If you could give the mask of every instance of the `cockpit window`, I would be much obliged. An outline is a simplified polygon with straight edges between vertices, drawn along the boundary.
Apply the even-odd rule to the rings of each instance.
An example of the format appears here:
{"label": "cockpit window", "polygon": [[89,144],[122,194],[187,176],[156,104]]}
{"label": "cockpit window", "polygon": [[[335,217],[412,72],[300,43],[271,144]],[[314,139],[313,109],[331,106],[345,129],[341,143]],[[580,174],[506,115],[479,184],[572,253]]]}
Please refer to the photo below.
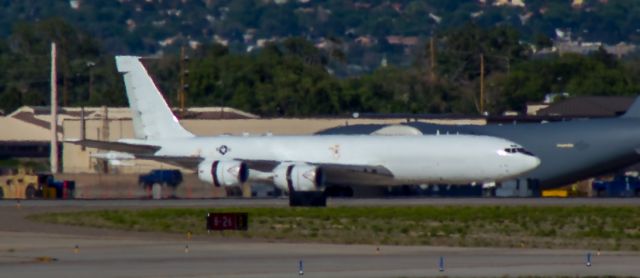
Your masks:
{"label": "cockpit window", "polygon": [[509,148],[504,149],[505,152],[508,153],[512,154],[519,153],[531,156],[535,156],[531,152],[521,147],[517,146],[512,146]]}
{"label": "cockpit window", "polygon": [[523,148],[517,148],[517,152],[527,155],[532,156],[534,156],[534,154],[527,150]]}

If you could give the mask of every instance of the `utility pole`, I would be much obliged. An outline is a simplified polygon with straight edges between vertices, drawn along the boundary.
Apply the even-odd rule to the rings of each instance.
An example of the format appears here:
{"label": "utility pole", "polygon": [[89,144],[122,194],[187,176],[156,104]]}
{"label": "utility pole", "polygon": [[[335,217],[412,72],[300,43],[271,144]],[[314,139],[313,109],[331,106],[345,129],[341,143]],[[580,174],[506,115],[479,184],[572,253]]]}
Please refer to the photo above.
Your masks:
{"label": "utility pole", "polygon": [[[88,96],[86,101],[90,101],[92,99],[93,93],[93,67],[95,66],[95,62],[91,61],[87,61],[86,64],[87,69],[88,67],[89,73],[89,81]],[[81,134],[80,136],[83,141],[86,139],[86,121],[85,116],[86,118],[85,108],[83,104],[81,107],[81,120],[80,124],[81,128]],[[84,151],[86,150],[85,145],[81,146],[81,150]]]}
{"label": "utility pole", "polygon": [[185,47],[183,46],[181,47],[180,62],[180,88],[178,94],[178,98],[180,105],[180,111],[183,118],[186,113],[185,107],[186,97],[186,90],[188,89],[188,85],[185,80],[189,73],[188,69],[186,69],[186,63],[190,58],[185,54]]}
{"label": "utility pole", "polygon": [[507,74],[509,77],[510,73],[510,59],[507,55],[506,59],[507,65]]}
{"label": "utility pole", "polygon": [[87,61],[86,64],[87,67],[89,71],[89,81],[88,96],[88,100],[90,101],[92,97],[93,93],[93,67],[95,66],[95,62],[91,61]]}
{"label": "utility pole", "polygon": [[57,127],[57,111],[58,107],[57,86],[56,49],[56,45],[55,42],[51,42],[51,79],[50,83],[51,91],[51,113],[50,126],[51,134],[50,157],[50,169],[52,174],[57,174],[59,170],[58,148]]}
{"label": "utility pole", "polygon": [[[81,131],[80,137],[81,141],[87,140],[86,139],[86,121],[85,117],[86,117],[84,105],[81,106],[81,111],[80,115],[81,119],[80,124],[80,133]],[[82,152],[86,150],[86,148],[83,144],[81,147]]]}
{"label": "utility pole", "polygon": [[67,59],[64,59],[65,57],[64,53],[65,49],[61,49],[61,50],[63,54],[62,67],[63,65],[62,76],[62,82],[63,88],[62,86],[63,92],[63,107],[67,107],[69,98],[68,91],[68,72],[69,64]]}
{"label": "utility pole", "polygon": [[109,128],[110,128],[109,122],[109,118],[108,111],[109,111],[107,106],[103,106],[102,129],[102,140],[105,141],[109,141],[110,136],[110,132]]}
{"label": "utility pole", "polygon": [[[102,141],[109,141],[110,133],[109,128],[110,126],[108,112],[108,108],[107,106],[103,106],[102,129]],[[108,174],[109,172],[109,165],[108,160],[104,159],[106,160],[102,160],[102,170],[104,174]]]}
{"label": "utility pole", "polygon": [[482,115],[485,111],[484,106],[484,60],[484,55],[482,52],[480,55],[480,98],[479,102],[480,112]]}
{"label": "utility pole", "polygon": [[435,60],[435,44],[433,36],[430,39],[430,82],[433,83],[435,82],[436,78],[435,69],[436,65]]}

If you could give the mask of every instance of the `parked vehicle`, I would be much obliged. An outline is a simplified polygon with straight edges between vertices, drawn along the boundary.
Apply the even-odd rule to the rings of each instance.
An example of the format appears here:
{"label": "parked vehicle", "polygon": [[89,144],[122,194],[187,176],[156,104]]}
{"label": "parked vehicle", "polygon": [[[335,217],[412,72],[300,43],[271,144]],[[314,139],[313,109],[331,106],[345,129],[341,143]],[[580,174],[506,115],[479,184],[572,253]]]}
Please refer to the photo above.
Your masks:
{"label": "parked vehicle", "polygon": [[139,184],[144,187],[152,187],[155,183],[163,186],[170,186],[175,188],[181,184],[183,180],[182,173],[178,170],[158,169],[154,169],[148,173],[139,176]]}
{"label": "parked vehicle", "polygon": [[[175,191],[176,187],[180,185],[183,180],[182,173],[178,170],[158,169],[154,169],[148,173],[139,176],[139,183],[145,190],[148,193],[148,197],[154,199],[171,198],[175,198]],[[162,192],[164,187],[169,187],[170,196],[164,196]]]}
{"label": "parked vehicle", "polygon": [[0,199],[32,199],[39,198],[62,199],[69,199],[74,197],[75,185],[75,181],[61,181],[55,180],[51,174],[41,173],[38,174],[28,169],[19,169],[12,174],[0,176]]}
{"label": "parked vehicle", "polygon": [[595,180],[592,184],[592,189],[596,196],[601,197],[640,197],[640,179],[637,177],[626,175],[618,175],[609,180]]}

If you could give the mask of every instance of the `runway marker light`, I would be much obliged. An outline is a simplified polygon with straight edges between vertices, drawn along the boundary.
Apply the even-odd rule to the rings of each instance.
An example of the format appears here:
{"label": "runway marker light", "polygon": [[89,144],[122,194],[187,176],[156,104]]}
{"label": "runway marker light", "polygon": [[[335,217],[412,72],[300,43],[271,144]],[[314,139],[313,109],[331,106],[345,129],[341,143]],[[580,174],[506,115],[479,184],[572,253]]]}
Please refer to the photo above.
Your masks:
{"label": "runway marker light", "polygon": [[79,245],[76,244],[74,247],[73,251],[75,254],[79,253]]}
{"label": "runway marker light", "polygon": [[187,241],[190,241],[192,237],[192,233],[193,232],[189,231],[186,233]]}
{"label": "runway marker light", "polygon": [[19,210],[21,207],[21,202],[18,198],[16,205],[16,206]]}
{"label": "runway marker light", "polygon": [[601,252],[599,248],[596,253],[596,256],[600,256]]}
{"label": "runway marker light", "polygon": [[189,246],[187,243],[185,246],[184,253],[189,253]]}
{"label": "runway marker light", "polygon": [[587,254],[586,260],[587,258],[586,265],[587,267],[591,267],[592,264],[591,259],[591,254],[590,252],[588,253]]}
{"label": "runway marker light", "polygon": [[299,260],[299,269],[298,273],[300,277],[301,276],[304,275],[303,262],[303,260]]}
{"label": "runway marker light", "polygon": [[380,247],[378,247],[380,246],[376,247],[376,254],[379,255],[380,253]]}
{"label": "runway marker light", "polygon": [[444,267],[444,258],[442,255],[439,259],[439,270],[440,272],[444,272],[445,268]]}

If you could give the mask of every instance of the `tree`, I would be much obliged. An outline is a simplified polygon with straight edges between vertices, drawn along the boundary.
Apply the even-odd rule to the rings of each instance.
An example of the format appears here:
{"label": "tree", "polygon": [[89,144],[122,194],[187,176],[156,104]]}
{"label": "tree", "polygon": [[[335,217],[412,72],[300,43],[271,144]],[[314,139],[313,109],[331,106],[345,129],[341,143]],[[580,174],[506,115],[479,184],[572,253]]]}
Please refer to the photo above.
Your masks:
{"label": "tree", "polygon": [[[49,105],[49,92],[50,46],[51,42],[56,42],[58,57],[58,80],[61,104],[65,105],[98,103],[104,105],[125,104],[124,95],[113,94],[121,88],[121,81],[117,80],[112,58],[103,55],[99,45],[87,34],[77,30],[60,18],[53,18],[32,24],[24,22],[15,25],[6,48],[1,52],[0,67],[5,69],[6,82],[4,88],[0,93],[0,98],[6,100],[3,104],[4,109],[10,111],[22,105]],[[93,77],[92,88],[95,95],[93,100],[89,99],[89,81]],[[91,68],[87,68],[88,62],[96,66]]]}

